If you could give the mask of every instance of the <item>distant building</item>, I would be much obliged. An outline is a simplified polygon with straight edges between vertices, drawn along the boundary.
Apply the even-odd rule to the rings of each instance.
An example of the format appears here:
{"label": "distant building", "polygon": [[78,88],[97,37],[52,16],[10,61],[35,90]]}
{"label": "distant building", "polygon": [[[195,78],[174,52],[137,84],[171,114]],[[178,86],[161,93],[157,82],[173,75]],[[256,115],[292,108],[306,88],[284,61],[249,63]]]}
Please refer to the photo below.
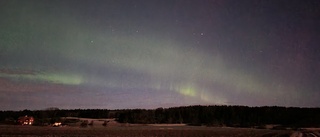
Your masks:
{"label": "distant building", "polygon": [[26,115],[27,116],[21,117],[18,118],[18,123],[22,125],[32,125],[34,122],[34,118],[32,117],[30,117]]}
{"label": "distant building", "polygon": [[55,127],[59,127],[62,126],[62,123],[60,122],[56,122],[51,126]]}

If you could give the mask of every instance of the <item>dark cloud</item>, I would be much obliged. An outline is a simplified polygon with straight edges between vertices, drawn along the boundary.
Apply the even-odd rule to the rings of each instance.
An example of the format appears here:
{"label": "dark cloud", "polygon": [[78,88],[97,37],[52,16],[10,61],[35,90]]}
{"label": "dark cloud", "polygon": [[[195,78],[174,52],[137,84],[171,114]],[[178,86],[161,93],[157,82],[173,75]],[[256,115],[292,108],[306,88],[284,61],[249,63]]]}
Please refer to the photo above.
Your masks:
{"label": "dark cloud", "polygon": [[3,68],[5,69],[0,69],[0,73],[9,74],[35,74],[35,71],[31,70],[26,70],[12,69],[7,69]]}

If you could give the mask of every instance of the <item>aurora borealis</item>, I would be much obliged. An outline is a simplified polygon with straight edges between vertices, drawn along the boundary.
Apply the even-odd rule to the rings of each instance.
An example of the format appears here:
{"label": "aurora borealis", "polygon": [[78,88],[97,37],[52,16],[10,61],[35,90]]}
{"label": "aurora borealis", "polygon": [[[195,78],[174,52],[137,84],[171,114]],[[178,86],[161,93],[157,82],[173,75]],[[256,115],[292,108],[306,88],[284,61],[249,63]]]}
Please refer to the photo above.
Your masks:
{"label": "aurora borealis", "polygon": [[299,0],[249,0],[243,1],[219,0],[85,0],[0,0],[0,110],[43,109],[49,107],[55,107],[67,109],[78,108],[104,108],[109,109],[170,107],[186,105],[216,105],[281,106],[320,107],[320,47],[320,2],[316,0],[303,1]]}

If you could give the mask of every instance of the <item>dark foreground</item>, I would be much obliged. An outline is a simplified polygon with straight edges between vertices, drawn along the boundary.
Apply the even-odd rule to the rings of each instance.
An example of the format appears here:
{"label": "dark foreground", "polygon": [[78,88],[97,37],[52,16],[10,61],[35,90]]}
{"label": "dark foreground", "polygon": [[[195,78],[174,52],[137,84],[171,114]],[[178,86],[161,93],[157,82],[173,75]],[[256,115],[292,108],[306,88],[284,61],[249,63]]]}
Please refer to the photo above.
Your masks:
{"label": "dark foreground", "polygon": [[47,127],[25,126],[0,126],[0,137],[16,137],[25,136],[34,137],[38,136],[47,137],[92,137],[96,136],[111,137],[270,137],[274,136],[279,137],[289,137],[295,132],[288,130],[279,130],[257,129],[233,128],[225,128],[203,127],[193,127],[187,126],[177,127],[163,126],[165,127],[157,126],[145,126],[123,127],[89,127],[85,128],[75,127]]}

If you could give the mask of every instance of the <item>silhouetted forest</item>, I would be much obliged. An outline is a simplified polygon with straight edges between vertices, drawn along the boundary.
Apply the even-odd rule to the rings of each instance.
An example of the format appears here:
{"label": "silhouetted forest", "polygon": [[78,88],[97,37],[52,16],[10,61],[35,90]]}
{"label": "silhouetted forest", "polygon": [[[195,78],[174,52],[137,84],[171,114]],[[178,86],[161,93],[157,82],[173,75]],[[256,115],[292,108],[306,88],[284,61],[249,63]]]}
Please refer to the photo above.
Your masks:
{"label": "silhouetted forest", "polygon": [[62,117],[100,118],[116,118],[118,122],[125,123],[138,123],[142,124],[165,123],[183,123],[196,126],[221,126],[244,127],[248,127],[261,126],[269,124],[275,124],[290,127],[320,127],[320,108],[308,108],[286,107],[279,107],[275,106],[269,107],[257,107],[235,106],[188,106],[184,107],[163,108],[153,109],[129,109],[119,110],[97,109],[84,109],[62,110],[56,108],[52,108],[44,110],[5,111],[0,111],[0,119],[1,123],[8,124],[13,123],[18,117],[27,115],[35,117],[36,123],[52,123],[59,120]]}

